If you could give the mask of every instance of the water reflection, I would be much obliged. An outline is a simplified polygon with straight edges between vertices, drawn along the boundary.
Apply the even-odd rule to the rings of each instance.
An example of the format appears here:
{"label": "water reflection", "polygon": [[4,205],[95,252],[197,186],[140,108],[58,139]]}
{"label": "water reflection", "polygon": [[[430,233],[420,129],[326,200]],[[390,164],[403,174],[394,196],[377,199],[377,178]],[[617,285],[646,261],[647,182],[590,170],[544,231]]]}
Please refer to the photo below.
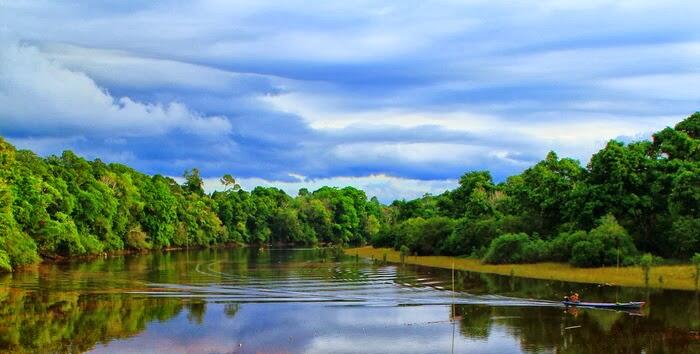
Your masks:
{"label": "water reflection", "polygon": [[[0,351],[9,352],[239,352],[450,352],[454,348],[455,352],[510,353],[525,352],[599,353],[604,352],[699,352],[700,302],[697,295],[692,292],[603,287],[554,281],[545,281],[463,272],[455,272],[456,294],[452,295],[451,271],[411,266],[381,265],[349,258],[338,261],[319,250],[291,250],[219,249],[197,251],[148,254],[42,266],[39,271],[3,276],[0,281]],[[574,289],[591,301],[624,301],[648,297],[650,306],[641,314],[589,309],[566,310],[557,304],[562,295]]]}

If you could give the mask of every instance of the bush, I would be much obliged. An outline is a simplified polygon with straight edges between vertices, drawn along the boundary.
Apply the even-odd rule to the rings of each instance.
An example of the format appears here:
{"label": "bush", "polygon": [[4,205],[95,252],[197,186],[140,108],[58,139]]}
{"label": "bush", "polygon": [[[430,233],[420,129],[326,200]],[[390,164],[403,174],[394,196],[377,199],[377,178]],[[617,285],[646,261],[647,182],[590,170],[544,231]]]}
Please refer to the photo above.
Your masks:
{"label": "bush", "polygon": [[136,226],[131,228],[127,233],[125,239],[126,244],[128,248],[139,250],[144,250],[149,249],[153,246],[147,241],[148,235],[144,232],[143,232],[140,226]]}
{"label": "bush", "polygon": [[4,247],[6,255],[8,256],[9,262],[13,269],[17,267],[31,264],[39,261],[39,256],[37,250],[36,243],[25,233],[16,229],[9,229],[0,227],[0,236],[5,238],[2,246]]}
{"label": "bush", "polygon": [[619,259],[620,262],[627,257],[634,256],[637,254],[637,250],[632,239],[627,232],[617,221],[612,215],[607,215],[599,220],[600,225],[589,232],[589,238],[601,243],[603,247],[599,264],[596,265],[616,265]]}
{"label": "bush", "polygon": [[551,259],[551,244],[548,242],[538,238],[533,238],[525,245],[523,262],[537,262],[549,260]]}
{"label": "bush", "polygon": [[454,222],[452,219],[445,217],[434,217],[425,220],[422,224],[420,224],[416,234],[412,235],[409,246],[413,252],[423,255],[439,254],[444,242],[453,232],[454,226]]}
{"label": "bush", "polygon": [[674,254],[672,255],[682,258],[688,258],[700,249],[700,219],[688,217],[680,217],[673,222],[672,228],[670,234],[670,241],[674,246]]}
{"label": "bush", "polygon": [[92,235],[86,235],[81,239],[81,243],[84,249],[86,254],[96,254],[100,253],[104,251],[104,245],[98,240],[96,236]]}
{"label": "bush", "polygon": [[372,236],[370,242],[374,247],[393,247],[395,243],[395,238],[393,232],[394,229],[384,224],[380,228],[379,232]]}
{"label": "bush", "polygon": [[9,257],[7,253],[3,250],[0,250],[0,272],[11,272],[12,270]]}
{"label": "bush", "polygon": [[572,251],[573,247],[577,242],[585,240],[588,238],[588,232],[581,230],[570,232],[563,232],[550,241],[551,260],[562,262],[568,262],[572,257]]}
{"label": "bush", "polygon": [[528,235],[523,233],[518,233],[516,234],[506,234],[499,236],[492,241],[482,261],[485,263],[499,264],[506,263],[520,263],[530,261],[527,257],[529,257],[529,252],[533,252],[533,248],[530,244],[530,239]]}
{"label": "bush", "polygon": [[436,217],[425,219],[420,217],[409,219],[397,225],[391,233],[395,242],[394,247],[397,248],[406,244],[410,251],[423,255],[428,255],[439,254],[444,247],[445,240],[452,234],[454,227],[454,221],[446,217]]}
{"label": "bush", "polygon": [[604,246],[599,240],[584,240],[576,243],[572,249],[572,256],[570,259],[571,264],[578,267],[593,267],[601,265]]}
{"label": "bush", "polygon": [[461,218],[456,223],[454,227],[454,232],[450,235],[445,244],[443,251],[445,254],[458,255],[471,255],[477,253],[482,249],[488,247],[491,241],[501,234],[500,223],[497,218],[489,218],[477,220],[466,218]]}

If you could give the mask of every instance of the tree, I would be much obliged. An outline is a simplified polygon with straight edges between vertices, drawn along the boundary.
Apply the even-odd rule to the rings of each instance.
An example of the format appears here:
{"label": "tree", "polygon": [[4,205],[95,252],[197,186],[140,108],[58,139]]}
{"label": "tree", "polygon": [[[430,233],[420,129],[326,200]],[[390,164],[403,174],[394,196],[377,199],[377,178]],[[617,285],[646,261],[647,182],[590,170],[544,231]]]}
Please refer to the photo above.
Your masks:
{"label": "tree", "polygon": [[234,191],[237,191],[241,189],[241,186],[237,183],[235,179],[232,175],[228,174],[226,174],[220,179],[220,183],[226,187],[229,188]]}
{"label": "tree", "polygon": [[585,176],[585,171],[576,160],[565,158],[560,160],[554,151],[550,151],[544,160],[532,167],[527,169],[516,179],[511,179],[506,185],[506,193],[515,199],[520,208],[520,212],[529,219],[536,222],[536,228],[539,233],[546,235],[554,233],[557,226],[562,223],[567,221],[571,214],[568,210],[573,191]]}
{"label": "tree", "polygon": [[185,179],[184,188],[187,192],[196,194],[200,195],[204,195],[204,191],[203,187],[204,183],[202,178],[201,178],[199,169],[193,167],[193,169],[185,171],[183,175]]}

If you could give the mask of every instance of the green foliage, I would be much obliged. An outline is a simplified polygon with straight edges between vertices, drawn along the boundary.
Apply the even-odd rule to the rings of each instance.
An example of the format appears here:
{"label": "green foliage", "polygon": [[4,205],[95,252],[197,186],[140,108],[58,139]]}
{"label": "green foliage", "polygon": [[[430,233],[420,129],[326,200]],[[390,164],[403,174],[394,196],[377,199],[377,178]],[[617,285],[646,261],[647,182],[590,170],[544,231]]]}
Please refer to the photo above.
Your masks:
{"label": "green foliage", "polygon": [[437,217],[426,219],[419,217],[417,218],[412,218],[402,222],[390,231],[390,235],[385,237],[393,240],[395,249],[398,249],[403,246],[407,247],[409,251],[422,255],[439,254],[444,247],[443,243],[454,230],[454,221],[446,217]]}
{"label": "green foliage", "polygon": [[[196,194],[200,195],[204,195],[203,180],[200,175],[200,171],[196,168],[192,169],[184,172],[183,176],[185,180],[183,187],[187,192]],[[236,180],[224,178],[221,180],[225,183],[233,182],[234,185]]]}
{"label": "green foliage", "polygon": [[227,190],[207,195],[203,188],[203,179],[198,169],[185,170],[183,185],[169,177],[145,175],[126,166],[86,160],[67,150],[59,156],[39,157],[29,151],[18,151],[0,137],[0,269],[14,268],[38,261],[39,257],[74,256],[126,249],[136,250],[202,246],[224,243],[267,244],[271,243],[304,244],[362,245],[368,242],[377,246],[406,247],[417,254],[483,255],[488,262],[531,262],[543,260],[567,261],[580,266],[627,264],[641,251],[663,256],[687,259],[700,251],[700,112],[653,135],[653,141],[640,141],[627,144],[613,140],[591,157],[590,163],[583,168],[576,160],[559,157],[552,151],[540,162],[497,185],[488,171],[470,171],[461,176],[458,187],[438,195],[425,195],[419,199],[394,201],[388,208],[356,188],[323,187],[313,192],[302,189],[294,199],[279,189],[259,187],[249,192],[241,190],[234,177],[227,173],[221,179]]}
{"label": "green foliage", "polygon": [[582,267],[591,267],[600,266],[603,258],[603,254],[605,250],[603,243],[599,240],[593,239],[591,240],[586,240],[580,241],[574,244],[572,250],[572,255],[570,259],[570,263],[575,266]]}
{"label": "green foliage", "polygon": [[407,246],[406,245],[402,245],[400,248],[400,257],[401,263],[404,263],[405,261],[405,257],[410,254],[410,248]]}
{"label": "green foliage", "polygon": [[231,174],[224,175],[221,180],[227,189],[207,196],[203,189],[203,179],[198,169],[191,169],[184,173],[184,182],[181,186],[174,179],[158,175],[148,176],[120,164],[106,164],[99,160],[88,161],[68,151],[59,156],[39,157],[28,151],[18,151],[0,138],[0,270],[8,271],[20,266],[37,262],[42,257],[87,255],[124,249],[136,250],[159,249],[171,247],[205,247],[219,243],[260,244],[269,243],[304,244],[329,243],[362,245],[379,234],[385,223],[384,209],[375,198],[368,200],[364,192],[351,187],[341,189],[324,187],[313,193],[303,192],[295,199],[278,189],[259,187],[250,192],[242,191]]}
{"label": "green foliage", "polygon": [[550,241],[551,260],[562,262],[567,262],[572,258],[574,245],[582,241],[586,241],[588,238],[588,234],[586,231],[578,230],[577,231],[560,233],[558,236]]}
{"label": "green foliage", "polygon": [[449,237],[442,253],[456,255],[465,254],[469,255],[481,253],[481,250],[486,248],[492,240],[502,233],[501,224],[497,218],[490,218],[475,220],[466,217],[457,220],[453,233]]}
{"label": "green foliage", "polygon": [[691,261],[695,267],[695,271],[694,275],[695,279],[695,284],[696,288],[698,287],[698,283],[700,279],[700,253],[695,253],[691,259]]}
{"label": "green foliage", "polygon": [[138,225],[128,231],[125,238],[125,245],[131,249],[138,250],[146,250],[151,248],[152,246],[147,240],[148,236]]}
{"label": "green foliage", "polygon": [[685,258],[699,250],[700,250],[700,218],[695,218],[681,217],[673,222],[670,238],[671,242],[675,247],[673,255],[678,257]]}
{"label": "green foliage", "polygon": [[500,235],[492,241],[482,261],[485,263],[499,264],[506,263],[522,263],[535,262],[542,259],[546,256],[546,247],[543,241],[537,239],[533,240],[526,233],[521,233],[511,234],[513,233]]}
{"label": "green foliage", "polygon": [[380,246],[392,245],[396,247],[406,243],[419,218],[449,217],[455,220],[454,231],[445,240],[432,242],[443,245],[432,253],[479,256],[493,247],[497,235],[522,233],[535,236],[533,240],[541,239],[544,252],[529,258],[518,258],[522,261],[532,261],[537,258],[558,261],[567,261],[580,266],[628,265],[634,262],[639,251],[652,253],[660,256],[687,259],[700,249],[700,113],[695,113],[672,128],[668,127],[653,135],[653,141],[640,141],[627,144],[613,140],[592,156],[589,164],[583,168],[576,160],[559,157],[552,151],[540,162],[500,184],[495,184],[487,171],[468,172],[461,177],[457,188],[437,196],[427,195],[415,200],[394,202],[390,206],[378,235],[372,238],[373,244]]}
{"label": "green foliage", "polygon": [[[617,221],[613,215],[607,215],[600,219],[600,225],[589,232],[589,240],[602,244],[602,250],[599,261],[596,265],[614,265],[626,258],[636,255],[637,251],[632,239],[627,232]],[[577,255],[574,249],[572,250],[573,256]]]}
{"label": "green foliage", "polygon": [[0,272],[8,272],[12,271],[12,267],[9,255],[3,250],[0,250]]}
{"label": "green foliage", "polygon": [[644,276],[646,286],[648,286],[650,277],[650,273],[652,266],[656,263],[654,258],[652,254],[648,253],[647,253],[643,255],[642,255],[639,260],[639,264],[642,268]]}
{"label": "green foliage", "polygon": [[534,166],[526,170],[516,179],[511,179],[505,189],[507,194],[511,196],[520,210],[528,212],[540,233],[549,234],[553,232],[559,224],[567,220],[567,205],[571,199],[575,188],[585,175],[585,171],[576,160],[565,158],[560,160],[555,152],[549,152],[545,159]]}

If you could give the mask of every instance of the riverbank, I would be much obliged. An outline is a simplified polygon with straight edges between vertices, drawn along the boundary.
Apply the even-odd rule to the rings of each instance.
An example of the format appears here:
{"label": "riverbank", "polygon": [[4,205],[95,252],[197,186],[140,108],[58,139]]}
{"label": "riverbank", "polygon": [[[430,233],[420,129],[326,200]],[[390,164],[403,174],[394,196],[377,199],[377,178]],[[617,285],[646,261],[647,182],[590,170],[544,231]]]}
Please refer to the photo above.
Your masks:
{"label": "riverbank", "polygon": [[[566,263],[556,263],[552,262],[529,264],[482,264],[479,259],[442,256],[405,256],[405,263],[433,267],[450,269],[454,263],[454,269],[476,272],[510,275],[527,278],[554,280],[635,287],[644,287],[644,276],[641,267],[626,267],[576,268]],[[655,288],[689,290],[695,290],[695,268],[691,265],[670,265],[653,267],[650,273],[649,286]],[[387,262],[400,263],[401,259],[399,251],[388,248],[378,248],[369,247],[349,248],[344,250],[347,255],[356,255],[381,261],[386,257]]]}

